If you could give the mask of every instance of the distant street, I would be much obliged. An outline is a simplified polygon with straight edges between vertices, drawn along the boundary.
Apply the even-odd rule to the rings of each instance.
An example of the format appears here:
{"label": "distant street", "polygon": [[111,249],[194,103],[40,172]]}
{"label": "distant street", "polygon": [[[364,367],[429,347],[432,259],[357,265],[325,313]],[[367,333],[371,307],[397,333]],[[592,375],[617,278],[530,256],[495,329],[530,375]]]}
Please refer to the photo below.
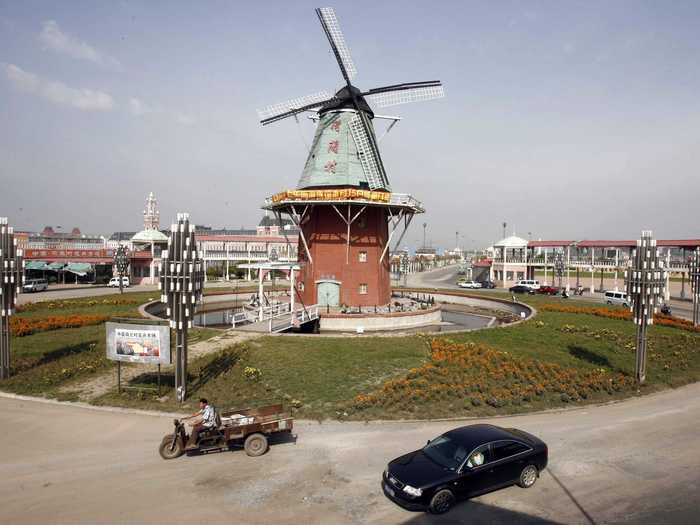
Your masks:
{"label": "distant street", "polygon": [[[414,287],[430,287],[465,290],[456,286],[456,282],[460,277],[457,273],[457,266],[453,265],[426,272],[415,273],[408,276],[407,285]],[[692,303],[688,301],[683,301],[676,299],[672,299],[668,302],[672,310],[672,314],[681,318],[692,320]],[[576,300],[588,301],[592,303],[604,304],[602,294],[598,293],[592,295],[585,291],[583,296],[571,297]],[[508,291],[501,288],[497,288],[492,290],[480,290],[479,293],[486,293],[501,292]],[[620,289],[624,289],[624,283],[621,279],[618,283]],[[607,285],[609,281],[612,288],[612,280],[605,280]]]}
{"label": "distant street", "polygon": [[[77,288],[54,289],[43,292],[31,293],[23,293],[18,296],[18,304],[24,304],[32,302],[59,300],[73,298],[78,298],[111,295],[119,292],[119,288],[95,287],[86,284],[86,286]],[[157,285],[139,285],[124,289],[124,293],[157,290]]]}

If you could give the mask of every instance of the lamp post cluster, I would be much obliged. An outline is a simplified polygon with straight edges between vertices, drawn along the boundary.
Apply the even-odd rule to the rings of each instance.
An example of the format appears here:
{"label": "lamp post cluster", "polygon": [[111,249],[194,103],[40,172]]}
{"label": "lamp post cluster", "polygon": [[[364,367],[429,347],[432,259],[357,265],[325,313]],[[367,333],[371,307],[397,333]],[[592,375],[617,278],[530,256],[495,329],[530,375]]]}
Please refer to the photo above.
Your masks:
{"label": "lamp post cluster", "polygon": [[10,375],[10,317],[14,312],[16,306],[17,296],[20,293],[24,277],[24,266],[22,254],[22,250],[17,248],[17,241],[14,237],[13,228],[9,226],[7,218],[0,218],[0,379],[7,379]]}
{"label": "lamp post cluster", "polygon": [[128,250],[124,245],[119,245],[116,250],[114,256],[114,264],[117,270],[117,274],[119,279],[119,287],[120,293],[123,293],[123,278],[126,274],[128,269],[129,261],[128,254]]}
{"label": "lamp post cluster", "polygon": [[553,268],[554,273],[558,279],[558,288],[561,289],[562,287],[562,283],[563,275],[565,270],[565,266],[563,253],[558,252],[555,257]]}
{"label": "lamp post cluster", "polygon": [[689,275],[693,305],[693,325],[697,327],[700,323],[700,248],[696,248],[691,256],[690,262]]}
{"label": "lamp post cluster", "polygon": [[187,394],[187,330],[192,327],[192,322],[197,306],[201,303],[204,281],[204,264],[197,251],[194,228],[189,221],[189,214],[181,213],[177,215],[177,223],[172,224],[167,249],[163,251],[162,260],[159,267],[160,277],[159,288],[161,292],[161,302],[166,304],[166,315],[170,321],[170,328],[176,331],[175,381],[176,397],[179,402],[184,402]]}
{"label": "lamp post cluster", "polygon": [[632,256],[628,264],[628,268],[625,272],[626,289],[629,300],[634,322],[637,326],[636,349],[636,367],[635,374],[638,384],[644,383],[646,372],[646,339],[647,327],[653,323],[653,318],[664,297],[666,274],[654,239],[651,231],[643,231],[641,239],[637,241],[637,247],[632,252]]}
{"label": "lamp post cluster", "polygon": [[403,276],[403,285],[406,286],[407,281],[407,277],[409,266],[409,257],[407,253],[402,253],[399,258],[400,262],[400,272]]}

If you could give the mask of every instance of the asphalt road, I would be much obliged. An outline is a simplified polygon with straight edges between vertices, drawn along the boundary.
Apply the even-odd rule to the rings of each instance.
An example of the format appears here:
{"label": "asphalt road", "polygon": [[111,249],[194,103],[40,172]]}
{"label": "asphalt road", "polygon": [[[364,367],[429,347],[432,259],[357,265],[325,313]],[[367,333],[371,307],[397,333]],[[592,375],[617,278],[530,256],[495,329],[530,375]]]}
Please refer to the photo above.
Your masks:
{"label": "asphalt road", "polygon": [[[111,295],[119,292],[118,288],[97,287],[87,286],[78,288],[55,289],[43,292],[29,293],[23,293],[18,296],[18,304],[24,304],[32,302],[48,301],[77,298]],[[146,291],[157,291],[157,285],[138,285],[123,289],[124,293],[128,293]]]}
{"label": "asphalt road", "polygon": [[240,451],[163,461],[156,452],[161,437],[171,429],[170,417],[104,411],[64,405],[0,398],[3,428],[0,438],[0,523],[43,524],[214,523],[275,524],[507,524],[700,523],[700,394],[700,384],[605,406],[497,419],[497,424],[522,428],[543,438],[549,444],[550,464],[532,489],[508,488],[461,504],[443,517],[405,512],[384,498],[378,482],[387,460],[416,448],[460,422],[400,423],[297,423],[297,443],[276,444],[261,458],[250,458]]}

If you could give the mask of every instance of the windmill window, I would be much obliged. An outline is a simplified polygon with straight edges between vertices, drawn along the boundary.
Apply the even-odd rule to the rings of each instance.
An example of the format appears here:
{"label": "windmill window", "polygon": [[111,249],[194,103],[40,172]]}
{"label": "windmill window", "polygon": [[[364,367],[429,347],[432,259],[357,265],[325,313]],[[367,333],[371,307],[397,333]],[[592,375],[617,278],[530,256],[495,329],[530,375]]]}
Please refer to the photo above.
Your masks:
{"label": "windmill window", "polygon": [[367,225],[366,218],[363,216],[359,218],[357,224],[360,229],[362,229],[366,228]]}
{"label": "windmill window", "polygon": [[368,293],[367,290],[368,285],[365,283],[361,283],[359,286],[359,294],[363,294],[363,295]]}
{"label": "windmill window", "polygon": [[367,262],[367,252],[365,251],[360,251],[358,255],[358,258],[359,262]]}

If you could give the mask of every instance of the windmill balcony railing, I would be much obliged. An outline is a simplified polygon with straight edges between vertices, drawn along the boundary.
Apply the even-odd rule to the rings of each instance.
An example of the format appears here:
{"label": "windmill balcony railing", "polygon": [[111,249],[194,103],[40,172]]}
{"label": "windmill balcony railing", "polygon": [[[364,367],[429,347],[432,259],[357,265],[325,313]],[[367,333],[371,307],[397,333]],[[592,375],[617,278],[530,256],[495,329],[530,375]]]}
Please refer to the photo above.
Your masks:
{"label": "windmill balcony railing", "polygon": [[409,206],[422,209],[422,203],[409,194],[397,193],[392,193],[390,199],[390,204],[395,205]]}

